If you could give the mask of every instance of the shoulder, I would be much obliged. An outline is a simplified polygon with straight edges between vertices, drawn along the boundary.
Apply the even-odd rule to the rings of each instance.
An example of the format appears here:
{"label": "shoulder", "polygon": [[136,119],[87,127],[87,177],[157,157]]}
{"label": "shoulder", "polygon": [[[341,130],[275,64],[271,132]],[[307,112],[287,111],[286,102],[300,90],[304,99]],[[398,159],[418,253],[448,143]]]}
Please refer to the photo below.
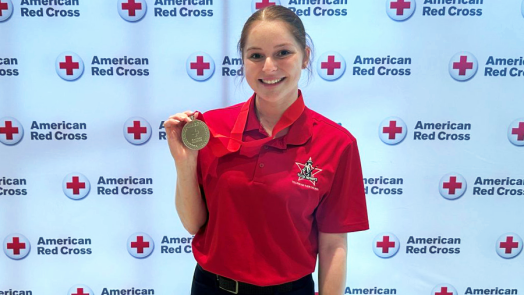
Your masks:
{"label": "shoulder", "polygon": [[345,128],[337,123],[324,116],[319,113],[308,108],[304,109],[306,110],[308,116],[313,122],[313,136],[321,140],[326,140],[332,143],[342,144],[349,145],[356,142],[356,138]]}

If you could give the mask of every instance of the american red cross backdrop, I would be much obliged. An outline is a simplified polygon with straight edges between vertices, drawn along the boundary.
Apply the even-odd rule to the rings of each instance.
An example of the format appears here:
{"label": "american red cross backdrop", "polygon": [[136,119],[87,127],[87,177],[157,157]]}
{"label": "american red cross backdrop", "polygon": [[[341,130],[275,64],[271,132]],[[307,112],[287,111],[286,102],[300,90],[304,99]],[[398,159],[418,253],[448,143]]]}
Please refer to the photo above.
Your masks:
{"label": "american red cross backdrop", "polygon": [[[113,0],[31,1],[0,0],[0,242],[0,291],[22,294],[116,294],[125,289],[134,294],[189,294],[195,263],[191,245],[194,238],[184,229],[174,207],[176,170],[168,149],[163,121],[173,114],[187,110],[205,111],[244,102],[253,94],[246,82],[237,46],[243,24],[254,10],[277,4],[290,8],[301,18],[314,44],[310,70],[304,70],[299,84],[306,106],[332,120],[333,128],[347,128],[358,142],[371,230],[349,234],[347,279],[344,294],[357,294],[524,294],[522,275],[524,225],[524,87],[524,0],[490,1],[436,1],[395,0],[342,1],[210,0],[193,1]],[[330,168],[328,148],[290,161],[292,178],[319,189],[333,185],[326,181]],[[296,175],[309,171],[314,177],[309,180]],[[331,194],[327,198],[344,198],[348,196]],[[248,248],[252,237],[244,237]],[[349,179],[335,185],[343,187]]]}

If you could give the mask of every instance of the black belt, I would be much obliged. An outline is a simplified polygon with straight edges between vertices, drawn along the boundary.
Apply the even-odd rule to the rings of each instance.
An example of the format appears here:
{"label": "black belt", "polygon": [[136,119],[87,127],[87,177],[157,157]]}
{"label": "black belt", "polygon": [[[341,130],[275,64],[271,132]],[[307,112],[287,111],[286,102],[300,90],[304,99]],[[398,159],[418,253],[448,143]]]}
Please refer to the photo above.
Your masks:
{"label": "black belt", "polygon": [[264,295],[269,295],[277,293],[284,293],[292,291],[302,287],[310,280],[312,280],[312,276],[310,275],[304,277],[298,280],[291,282],[285,283],[280,285],[268,286],[263,287],[242,282],[241,282],[212,273],[205,270],[199,265],[197,263],[197,267],[204,272],[215,277],[216,277],[218,288],[224,290],[233,294],[241,294]]}

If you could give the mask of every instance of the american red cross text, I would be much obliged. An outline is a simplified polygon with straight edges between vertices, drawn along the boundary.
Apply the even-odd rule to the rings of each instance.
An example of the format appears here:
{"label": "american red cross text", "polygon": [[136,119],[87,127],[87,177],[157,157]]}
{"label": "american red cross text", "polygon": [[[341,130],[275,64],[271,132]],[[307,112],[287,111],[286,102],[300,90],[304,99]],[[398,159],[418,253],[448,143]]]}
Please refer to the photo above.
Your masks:
{"label": "american red cross text", "polygon": [[144,248],[149,248],[149,242],[144,242],[143,237],[144,236],[137,236],[137,241],[135,242],[131,242],[131,248],[135,248],[137,249],[137,253],[144,253]]}
{"label": "american red cross text", "polygon": [[459,62],[454,62],[453,65],[453,69],[459,69],[459,75],[462,76],[466,75],[466,70],[469,69],[473,69],[473,62],[467,62],[467,56],[461,56]]}
{"label": "american red cross text", "polygon": [[73,176],[72,178],[72,182],[70,182],[66,183],[67,190],[68,189],[73,189],[73,194],[75,195],[79,195],[80,193],[80,189],[85,189],[86,187],[86,186],[85,182],[80,182],[78,176]]}
{"label": "american red cross text", "polygon": [[396,15],[403,15],[405,9],[410,9],[411,5],[411,3],[410,2],[406,2],[403,0],[399,0],[396,2],[391,2],[390,4],[390,8],[392,9],[396,9]]}
{"label": "american red cross text", "polygon": [[335,68],[336,69],[340,69],[341,67],[341,62],[335,62],[335,56],[331,55],[328,56],[328,61],[326,62],[322,62],[321,65],[321,69],[327,69],[327,75],[334,75]]}
{"label": "american red cross text", "polygon": [[192,69],[196,69],[197,71],[197,75],[199,76],[203,76],[204,74],[204,70],[206,69],[210,69],[210,63],[208,63],[204,62],[204,57],[202,56],[197,56],[197,61],[195,62],[190,63],[190,68]]}
{"label": "american red cross text", "polygon": [[65,62],[60,62],[59,65],[60,69],[66,69],[66,74],[69,75],[73,75],[73,70],[75,69],[79,69],[79,63],[77,62],[73,62],[72,56],[65,56]]}
{"label": "american red cross text", "polygon": [[454,195],[456,190],[457,189],[461,189],[462,187],[462,183],[458,182],[457,181],[457,177],[455,176],[451,176],[449,182],[444,182],[443,184],[443,188],[448,189],[449,189],[448,193],[451,195]]}
{"label": "american red cross text", "polygon": [[12,140],[13,138],[13,134],[18,134],[19,132],[19,128],[17,127],[13,127],[12,125],[12,121],[5,121],[5,127],[0,127],[0,134],[6,134],[6,139],[8,140]]}
{"label": "american red cross text", "polygon": [[388,139],[393,139],[393,141],[396,137],[396,134],[401,134],[402,132],[402,127],[399,126],[398,128],[396,125],[397,121],[390,121],[390,123],[389,127],[383,127],[383,133],[388,133],[389,135]]}
{"label": "american red cross text", "polygon": [[7,243],[7,249],[13,250],[13,254],[16,255],[20,255],[20,250],[22,249],[26,249],[26,244],[24,243],[20,243],[19,237],[13,237],[13,242],[11,243]]}
{"label": "american red cross text", "polygon": [[122,3],[122,9],[124,10],[128,10],[128,15],[131,16],[136,16],[136,10],[141,10],[142,8],[142,4],[140,3],[136,3],[135,0],[129,0],[128,3]]}

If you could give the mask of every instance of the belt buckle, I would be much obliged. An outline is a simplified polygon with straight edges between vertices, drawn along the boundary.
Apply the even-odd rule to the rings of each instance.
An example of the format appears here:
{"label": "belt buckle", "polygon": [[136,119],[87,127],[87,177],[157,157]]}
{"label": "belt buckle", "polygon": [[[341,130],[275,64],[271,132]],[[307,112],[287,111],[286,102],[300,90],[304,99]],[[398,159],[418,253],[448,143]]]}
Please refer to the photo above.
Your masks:
{"label": "belt buckle", "polygon": [[[219,284],[219,288],[226,291],[231,293],[234,294],[238,294],[239,286],[239,282],[235,280],[226,278],[221,276],[217,275],[217,279]],[[229,289],[223,288],[220,284],[221,279],[224,280],[224,279],[232,281],[236,282],[235,283],[235,291]]]}

